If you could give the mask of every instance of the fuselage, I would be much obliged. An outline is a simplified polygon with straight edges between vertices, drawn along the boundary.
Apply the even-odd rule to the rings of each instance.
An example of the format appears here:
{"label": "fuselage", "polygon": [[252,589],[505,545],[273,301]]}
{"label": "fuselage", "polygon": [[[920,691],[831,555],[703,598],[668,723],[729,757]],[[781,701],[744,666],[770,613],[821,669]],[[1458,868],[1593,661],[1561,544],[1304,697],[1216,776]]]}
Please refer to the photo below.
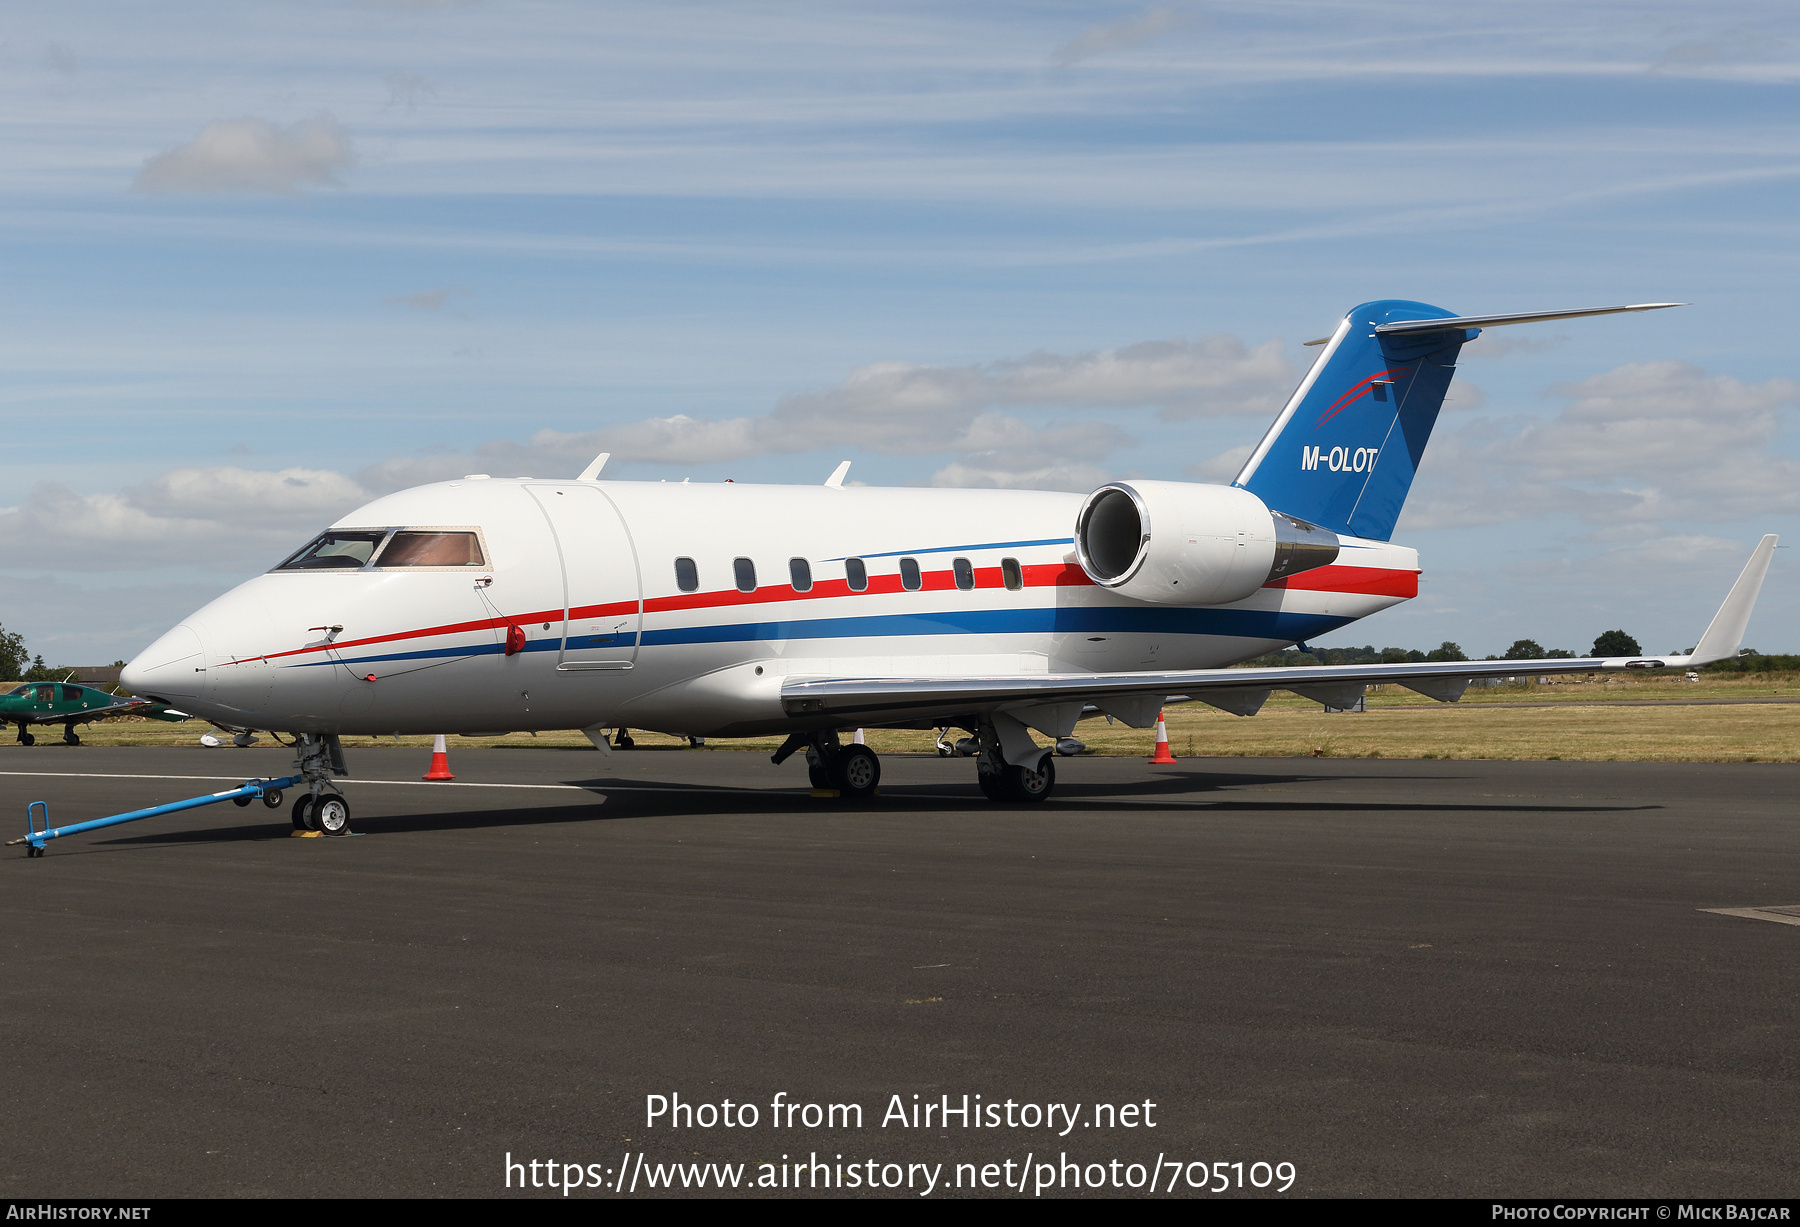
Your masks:
{"label": "fuselage", "polygon": [[1343,536],[1337,563],[1269,584],[1233,604],[1187,608],[1133,600],[1093,584],[1073,556],[1072,529],[1083,496],[1051,492],[465,478],[400,492],[364,505],[332,527],[386,542],[393,530],[474,536],[474,554],[385,567],[393,546],[370,565],[277,569],[246,582],[188,617],[127,666],[125,686],[226,725],[314,733],[456,733],[623,725],[705,736],[753,736],[788,730],[778,691],[786,677],[919,677],[1189,669],[1225,666],[1327,632],[1417,594],[1417,553],[1407,547]]}

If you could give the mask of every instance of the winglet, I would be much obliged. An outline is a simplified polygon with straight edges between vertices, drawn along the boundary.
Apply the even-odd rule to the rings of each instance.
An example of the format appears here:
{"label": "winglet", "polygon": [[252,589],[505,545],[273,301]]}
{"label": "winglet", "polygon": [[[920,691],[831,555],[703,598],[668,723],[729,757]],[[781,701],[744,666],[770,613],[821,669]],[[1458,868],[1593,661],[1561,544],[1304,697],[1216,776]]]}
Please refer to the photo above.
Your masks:
{"label": "winglet", "polygon": [[1686,663],[1698,665],[1736,656],[1778,540],[1775,534],[1764,536]]}
{"label": "winglet", "polygon": [[580,473],[576,480],[584,482],[597,480],[599,474],[610,458],[611,452],[602,452]]}
{"label": "winglet", "polygon": [[839,464],[823,484],[828,487],[841,488],[847,474],[851,466],[851,461],[847,460]]}

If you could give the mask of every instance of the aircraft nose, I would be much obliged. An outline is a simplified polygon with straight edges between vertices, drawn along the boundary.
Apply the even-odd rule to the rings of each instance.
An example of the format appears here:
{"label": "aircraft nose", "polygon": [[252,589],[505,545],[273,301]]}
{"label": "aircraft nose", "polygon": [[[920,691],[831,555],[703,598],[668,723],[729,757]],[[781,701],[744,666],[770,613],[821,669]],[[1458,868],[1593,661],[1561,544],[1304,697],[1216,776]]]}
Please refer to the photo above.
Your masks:
{"label": "aircraft nose", "polygon": [[121,672],[121,685],[134,694],[164,698],[180,697],[199,698],[206,680],[204,646],[197,632],[185,623],[173,628],[130,662]]}

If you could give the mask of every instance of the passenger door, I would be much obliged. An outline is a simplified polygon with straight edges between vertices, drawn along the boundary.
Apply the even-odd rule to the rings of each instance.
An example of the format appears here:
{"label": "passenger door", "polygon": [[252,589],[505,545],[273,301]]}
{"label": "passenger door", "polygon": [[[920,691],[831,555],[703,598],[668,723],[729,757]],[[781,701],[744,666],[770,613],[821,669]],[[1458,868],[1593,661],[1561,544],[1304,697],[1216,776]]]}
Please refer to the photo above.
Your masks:
{"label": "passenger door", "polygon": [[638,562],[629,532],[612,501],[598,487],[543,484],[526,487],[550,523],[562,567],[564,619],[557,669],[565,671],[630,669],[637,659],[642,615],[642,596]]}

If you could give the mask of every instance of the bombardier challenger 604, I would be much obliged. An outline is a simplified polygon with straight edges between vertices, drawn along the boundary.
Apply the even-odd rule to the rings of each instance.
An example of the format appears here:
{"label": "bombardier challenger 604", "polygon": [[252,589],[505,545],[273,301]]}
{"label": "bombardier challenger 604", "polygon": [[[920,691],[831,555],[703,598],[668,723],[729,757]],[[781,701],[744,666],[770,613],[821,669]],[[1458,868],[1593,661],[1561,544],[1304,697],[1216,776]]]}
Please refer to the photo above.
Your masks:
{"label": "bombardier challenger 604", "polygon": [[881,771],[875,753],[840,736],[853,727],[960,728],[981,789],[994,801],[1039,802],[1055,787],[1053,752],[1031,737],[1068,738],[1083,715],[1103,714],[1145,728],[1172,695],[1250,716],[1277,687],[1343,708],[1372,683],[1391,682],[1454,703],[1472,679],[1494,675],[1677,669],[1735,654],[1775,543],[1765,536],[1694,652],[1684,656],[1275,668],[1227,667],[1319,636],[1417,595],[1418,553],[1390,540],[1464,345],[1488,327],[1678,305],[1674,303],[1465,318],[1420,302],[1366,302],[1345,315],[1235,480],[1225,485],[1149,480],[1109,481],[1089,493],[844,487],[841,468],[822,486],[600,481],[601,457],[574,481],[476,475],[386,495],[348,514],[272,569],[199,609],[134,659],[122,674],[127,688],[230,727],[293,734],[305,787],[293,810],[295,825],[341,829],[350,811],[332,778],[346,771],[340,735],[583,728],[604,749],[604,728],[626,726],[715,738],[785,736],[776,762],[803,751],[814,782],[852,799],[873,796]]}

